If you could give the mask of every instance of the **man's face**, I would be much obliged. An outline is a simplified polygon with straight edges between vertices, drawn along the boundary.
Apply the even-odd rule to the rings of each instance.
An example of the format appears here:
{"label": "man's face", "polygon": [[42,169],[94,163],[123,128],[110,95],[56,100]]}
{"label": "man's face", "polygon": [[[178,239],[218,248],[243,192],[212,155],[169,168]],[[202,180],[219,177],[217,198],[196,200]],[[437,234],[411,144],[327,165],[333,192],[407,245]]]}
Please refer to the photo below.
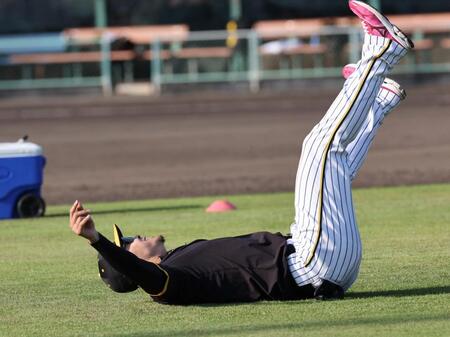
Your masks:
{"label": "man's face", "polygon": [[137,235],[133,242],[128,245],[127,249],[138,257],[145,260],[155,262],[154,259],[161,257],[167,254],[167,251],[164,244],[165,240],[163,236],[161,235],[149,237],[144,237]]}

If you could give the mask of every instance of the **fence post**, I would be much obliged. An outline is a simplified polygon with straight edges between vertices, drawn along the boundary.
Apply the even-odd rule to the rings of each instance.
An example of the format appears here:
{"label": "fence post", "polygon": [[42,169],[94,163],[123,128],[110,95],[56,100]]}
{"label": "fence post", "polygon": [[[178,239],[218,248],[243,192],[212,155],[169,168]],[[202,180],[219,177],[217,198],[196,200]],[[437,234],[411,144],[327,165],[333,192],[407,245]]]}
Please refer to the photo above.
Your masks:
{"label": "fence post", "polygon": [[351,27],[349,33],[349,38],[350,48],[349,52],[350,56],[350,63],[357,63],[360,58],[360,38],[359,40],[360,33],[359,29],[357,29],[353,27]]}
{"label": "fence post", "polygon": [[98,27],[106,27],[107,25],[107,8],[106,1],[104,0],[95,0],[95,26]]}
{"label": "fence post", "polygon": [[151,55],[150,59],[151,61],[151,83],[152,83],[155,90],[155,94],[160,95],[161,91],[161,42],[158,40],[156,40],[150,43]]}
{"label": "fence post", "polygon": [[248,79],[251,92],[258,92],[260,88],[260,70],[259,49],[258,51],[259,45],[258,36],[256,32],[252,30],[248,35]]}
{"label": "fence post", "polygon": [[380,12],[382,8],[381,7],[382,3],[381,5],[381,0],[369,0],[369,4],[373,7],[379,10]]}
{"label": "fence post", "polygon": [[101,49],[101,81],[103,93],[106,96],[111,96],[113,92],[112,84],[111,65],[111,53],[110,38],[107,33],[102,34],[100,45]]}

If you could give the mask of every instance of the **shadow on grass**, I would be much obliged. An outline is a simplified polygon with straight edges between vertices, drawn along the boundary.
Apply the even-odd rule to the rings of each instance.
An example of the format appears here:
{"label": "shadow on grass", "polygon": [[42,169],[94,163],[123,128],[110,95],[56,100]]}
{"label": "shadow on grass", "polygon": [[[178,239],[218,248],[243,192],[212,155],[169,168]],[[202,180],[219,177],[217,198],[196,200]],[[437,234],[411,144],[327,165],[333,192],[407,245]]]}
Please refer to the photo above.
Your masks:
{"label": "shadow on grass", "polygon": [[421,296],[437,294],[450,294],[450,286],[442,286],[440,287],[417,288],[407,289],[392,290],[380,291],[354,292],[347,293],[344,298],[361,298],[384,297],[398,297]]}
{"label": "shadow on grass", "polygon": [[[119,336],[132,337],[146,337],[155,336],[166,337],[189,336],[225,336],[242,335],[250,333],[266,333],[272,330],[275,337],[277,332],[288,330],[292,330],[293,335],[300,335],[301,329],[316,329],[320,331],[322,329],[348,328],[361,327],[395,325],[409,323],[416,323],[420,321],[448,321],[448,315],[444,314],[439,314],[435,315],[424,315],[412,317],[385,316],[370,318],[346,319],[341,319],[329,320],[326,316],[321,320],[306,321],[302,322],[302,317],[298,317],[299,322],[271,324],[266,324],[261,320],[262,322],[245,325],[238,326],[234,325],[228,327],[208,328],[209,327],[194,329],[191,328],[174,331],[168,327],[167,331],[150,332],[143,332],[127,334],[121,334]],[[233,321],[228,324],[233,324]],[[118,337],[119,335],[112,335]]]}
{"label": "shadow on grass", "polygon": [[[438,294],[450,294],[450,286],[443,286],[439,287],[418,288],[406,289],[393,290],[379,291],[355,292],[345,293],[344,300],[348,299],[382,297],[401,297],[422,296]],[[236,303],[228,303],[206,304],[198,304],[193,306],[209,308],[207,307],[235,307],[241,305],[264,305],[266,306],[283,304],[284,305],[298,305],[302,303],[308,303],[319,302],[314,299],[307,299],[305,300],[275,301],[248,302]],[[332,302],[340,302],[338,300]]]}
{"label": "shadow on grass", "polygon": [[[109,214],[127,213],[146,212],[169,211],[174,211],[192,209],[197,209],[205,207],[201,205],[180,205],[178,206],[169,206],[153,207],[131,208],[122,208],[107,210],[96,211],[92,211],[92,215]],[[45,218],[62,217],[68,217],[69,213],[68,209],[67,212],[52,213],[44,216]]]}
{"label": "shadow on grass", "polygon": [[[240,322],[229,322],[229,327],[204,327],[194,328],[190,327],[185,329],[181,326],[179,330],[172,330],[169,325],[166,331],[132,332],[128,334],[124,333],[117,335],[110,335],[113,337],[148,337],[152,336],[169,337],[194,336],[202,337],[207,336],[241,336],[247,334],[260,334],[269,335],[272,330],[275,337],[277,332],[286,331],[292,331],[292,335],[300,335],[300,331],[313,330],[317,330],[317,332],[342,328],[353,328],[358,327],[370,329],[379,326],[385,327],[390,325],[397,326],[400,324],[406,324],[422,322],[448,322],[448,315],[444,313],[440,314],[428,315],[424,313],[416,316],[412,316],[408,313],[396,315],[384,315],[381,313],[375,317],[363,317],[344,319],[329,319],[327,316],[317,320],[302,321],[303,317],[298,317],[298,321],[286,323],[270,324],[263,320],[245,325]],[[345,299],[359,298],[388,297],[420,296],[438,294],[446,294],[450,293],[450,286],[421,288],[367,292],[354,292],[346,294]],[[262,305],[267,306],[269,311],[271,306],[286,305],[296,306],[314,303],[322,303],[325,305],[329,302],[317,302],[314,300],[300,300],[298,301],[283,301],[244,303],[236,303],[212,304],[198,305],[199,307],[212,308],[247,306]],[[338,305],[339,301],[332,301]],[[249,310],[248,307],[241,310]]]}

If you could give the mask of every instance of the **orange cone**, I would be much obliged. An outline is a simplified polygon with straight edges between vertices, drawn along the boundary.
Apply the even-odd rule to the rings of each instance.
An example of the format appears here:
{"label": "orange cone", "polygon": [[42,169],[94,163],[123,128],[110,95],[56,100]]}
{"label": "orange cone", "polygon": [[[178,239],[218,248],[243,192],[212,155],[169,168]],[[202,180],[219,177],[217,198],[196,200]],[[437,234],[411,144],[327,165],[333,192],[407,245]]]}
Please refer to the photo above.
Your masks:
{"label": "orange cone", "polygon": [[230,202],[226,200],[215,200],[206,210],[206,212],[210,213],[219,212],[223,212],[232,211],[236,209],[236,206],[234,205]]}

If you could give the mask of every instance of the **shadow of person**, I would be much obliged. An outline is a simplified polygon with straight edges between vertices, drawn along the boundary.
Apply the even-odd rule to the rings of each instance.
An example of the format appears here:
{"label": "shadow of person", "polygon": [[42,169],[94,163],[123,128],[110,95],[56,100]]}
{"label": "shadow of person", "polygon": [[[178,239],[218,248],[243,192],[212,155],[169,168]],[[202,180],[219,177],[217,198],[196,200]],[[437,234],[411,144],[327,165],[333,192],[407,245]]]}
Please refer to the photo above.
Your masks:
{"label": "shadow of person", "polygon": [[385,290],[381,291],[351,292],[345,294],[345,298],[351,299],[352,298],[361,298],[384,297],[398,297],[421,296],[437,294],[450,294],[450,286],[441,286],[439,287],[415,288],[407,289]]}
{"label": "shadow of person", "polygon": [[[166,331],[132,332],[128,334],[117,334],[112,336],[117,337],[149,337],[153,336],[164,337],[175,337],[194,336],[198,337],[209,336],[231,336],[247,334],[257,335],[261,333],[273,332],[274,337],[281,332],[290,333],[294,336],[299,336],[303,335],[299,331],[306,330],[323,329],[325,324],[332,329],[347,328],[354,328],[356,323],[354,318],[341,319],[329,319],[328,320],[320,319],[295,322],[271,323],[261,320],[250,325],[238,324],[238,326],[216,327],[211,327],[207,325],[194,328],[190,326],[178,331],[169,330],[169,326]],[[425,314],[419,317],[397,316],[369,317],[358,319],[357,325],[363,327],[372,327],[375,325],[385,325],[402,323],[407,324],[432,321],[448,322],[448,314],[442,313],[440,314]]]}

